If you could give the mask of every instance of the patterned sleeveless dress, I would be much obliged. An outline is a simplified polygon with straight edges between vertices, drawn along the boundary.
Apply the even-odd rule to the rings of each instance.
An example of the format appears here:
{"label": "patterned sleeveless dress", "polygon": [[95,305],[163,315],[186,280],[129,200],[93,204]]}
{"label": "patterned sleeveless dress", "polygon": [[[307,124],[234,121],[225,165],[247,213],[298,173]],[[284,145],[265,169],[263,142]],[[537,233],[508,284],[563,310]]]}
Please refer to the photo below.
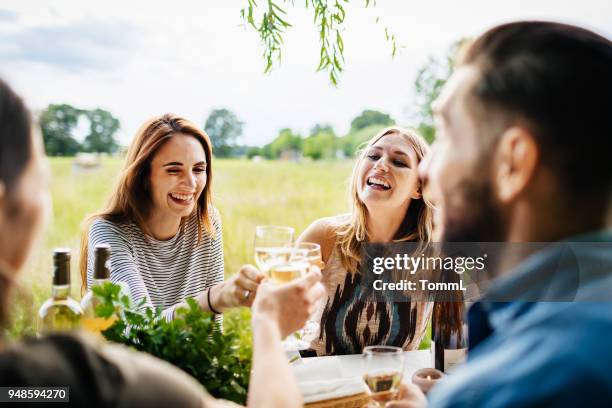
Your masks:
{"label": "patterned sleeveless dress", "polygon": [[426,302],[402,301],[404,302],[391,301],[383,302],[364,294],[364,288],[371,287],[375,274],[351,274],[342,266],[338,249],[334,248],[324,270],[322,279],[327,295],[319,307],[315,320],[320,322],[320,334],[311,341],[311,349],[319,356],[353,354],[361,353],[363,348],[370,345],[387,345],[400,347],[406,350],[416,349],[424,336],[431,311],[431,304]]}

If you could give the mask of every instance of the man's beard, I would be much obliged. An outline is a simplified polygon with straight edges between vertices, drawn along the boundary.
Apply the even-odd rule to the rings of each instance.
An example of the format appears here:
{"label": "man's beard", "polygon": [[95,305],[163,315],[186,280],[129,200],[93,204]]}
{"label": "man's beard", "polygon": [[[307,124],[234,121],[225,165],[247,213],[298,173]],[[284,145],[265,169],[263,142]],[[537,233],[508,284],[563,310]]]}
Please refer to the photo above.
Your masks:
{"label": "man's beard", "polygon": [[495,201],[490,181],[486,179],[479,180],[475,177],[469,181],[462,182],[452,193],[455,199],[448,197],[446,201],[447,205],[445,209],[443,234],[441,240],[443,242],[500,242],[505,240],[507,228],[504,222],[502,211]]}

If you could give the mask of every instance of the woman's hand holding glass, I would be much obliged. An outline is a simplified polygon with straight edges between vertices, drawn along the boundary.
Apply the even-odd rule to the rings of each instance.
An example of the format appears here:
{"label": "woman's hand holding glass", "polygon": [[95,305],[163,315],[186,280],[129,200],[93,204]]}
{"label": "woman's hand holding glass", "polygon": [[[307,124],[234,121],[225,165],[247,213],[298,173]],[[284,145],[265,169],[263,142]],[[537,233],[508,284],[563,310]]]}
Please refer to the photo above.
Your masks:
{"label": "woman's hand holding glass", "polygon": [[219,303],[213,301],[213,306],[216,310],[215,304],[221,309],[242,306],[251,307],[259,287],[260,283],[266,276],[252,265],[243,265],[240,270],[225,281],[219,285],[217,298]]}
{"label": "woman's hand holding glass", "polygon": [[[290,247],[293,243],[293,236],[294,232],[293,228],[269,226],[256,227],[255,244],[256,261],[260,268],[260,270],[251,265],[245,265],[236,273],[222,283],[212,288],[210,294],[210,305],[215,311],[220,312],[228,308],[240,306],[245,306],[250,307],[253,303],[260,283],[265,277],[266,268],[264,267],[267,263],[273,261],[275,257],[274,249],[280,247]],[[204,295],[208,296],[208,293],[204,293],[199,303],[208,302],[208,298],[204,300]]]}

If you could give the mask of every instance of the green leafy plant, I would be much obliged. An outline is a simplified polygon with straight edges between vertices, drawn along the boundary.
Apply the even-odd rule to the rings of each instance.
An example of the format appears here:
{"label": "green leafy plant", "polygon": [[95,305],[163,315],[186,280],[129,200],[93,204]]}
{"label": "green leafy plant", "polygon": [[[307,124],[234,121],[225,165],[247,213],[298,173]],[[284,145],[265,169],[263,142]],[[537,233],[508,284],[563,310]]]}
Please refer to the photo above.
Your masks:
{"label": "green leafy plant", "polygon": [[218,398],[222,398],[242,404],[246,402],[251,363],[252,350],[247,317],[244,313],[230,315],[224,330],[211,313],[201,311],[194,299],[187,299],[187,308],[177,310],[175,319],[167,322],[161,315],[161,310],[142,309],[142,303],[134,307],[127,296],[122,294],[118,285],[109,283],[91,289],[100,301],[96,308],[96,315],[105,318],[117,317],[115,323],[102,333],[107,340],[124,344],[167,361],[185,371],[199,381],[209,393]]}

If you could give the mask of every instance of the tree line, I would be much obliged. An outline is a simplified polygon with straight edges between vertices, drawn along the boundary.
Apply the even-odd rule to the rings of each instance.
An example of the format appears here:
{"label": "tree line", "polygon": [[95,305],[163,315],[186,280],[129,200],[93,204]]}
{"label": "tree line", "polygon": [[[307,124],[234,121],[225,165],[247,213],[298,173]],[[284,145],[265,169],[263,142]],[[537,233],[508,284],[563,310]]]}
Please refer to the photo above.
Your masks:
{"label": "tree line", "polygon": [[[243,123],[230,109],[213,109],[204,124],[203,128],[211,139],[215,156],[220,157],[246,156],[250,158],[260,156],[270,159],[277,159],[284,155],[292,155],[298,157],[309,157],[315,160],[336,158],[338,155],[351,156],[362,142],[368,139],[382,127],[391,125],[395,122],[388,114],[368,109],[352,120],[350,132],[346,136],[338,137],[332,127],[327,124],[316,124],[305,137],[287,128],[281,129],[274,140],[262,147],[240,145],[237,140],[242,136]],[[68,104],[51,104],[38,116],[43,137],[46,154],[50,156],[72,156],[80,152],[116,153],[120,146],[116,138],[116,133],[120,127],[120,121],[109,112],[100,108],[89,110],[77,108]],[[87,132],[82,142],[77,141],[75,134],[83,120],[87,122]]]}
{"label": "tree line", "polygon": [[345,136],[337,136],[331,125],[325,124],[317,124],[312,127],[308,135],[304,136],[294,132],[288,128],[281,129],[274,140],[262,147],[249,147],[246,151],[247,157],[260,156],[270,159],[299,157],[304,156],[315,160],[324,159],[333,159],[339,157],[349,157],[353,155],[360,145],[371,137],[382,128],[395,124],[394,119],[388,114],[374,110],[365,110],[351,121],[350,132]]}

